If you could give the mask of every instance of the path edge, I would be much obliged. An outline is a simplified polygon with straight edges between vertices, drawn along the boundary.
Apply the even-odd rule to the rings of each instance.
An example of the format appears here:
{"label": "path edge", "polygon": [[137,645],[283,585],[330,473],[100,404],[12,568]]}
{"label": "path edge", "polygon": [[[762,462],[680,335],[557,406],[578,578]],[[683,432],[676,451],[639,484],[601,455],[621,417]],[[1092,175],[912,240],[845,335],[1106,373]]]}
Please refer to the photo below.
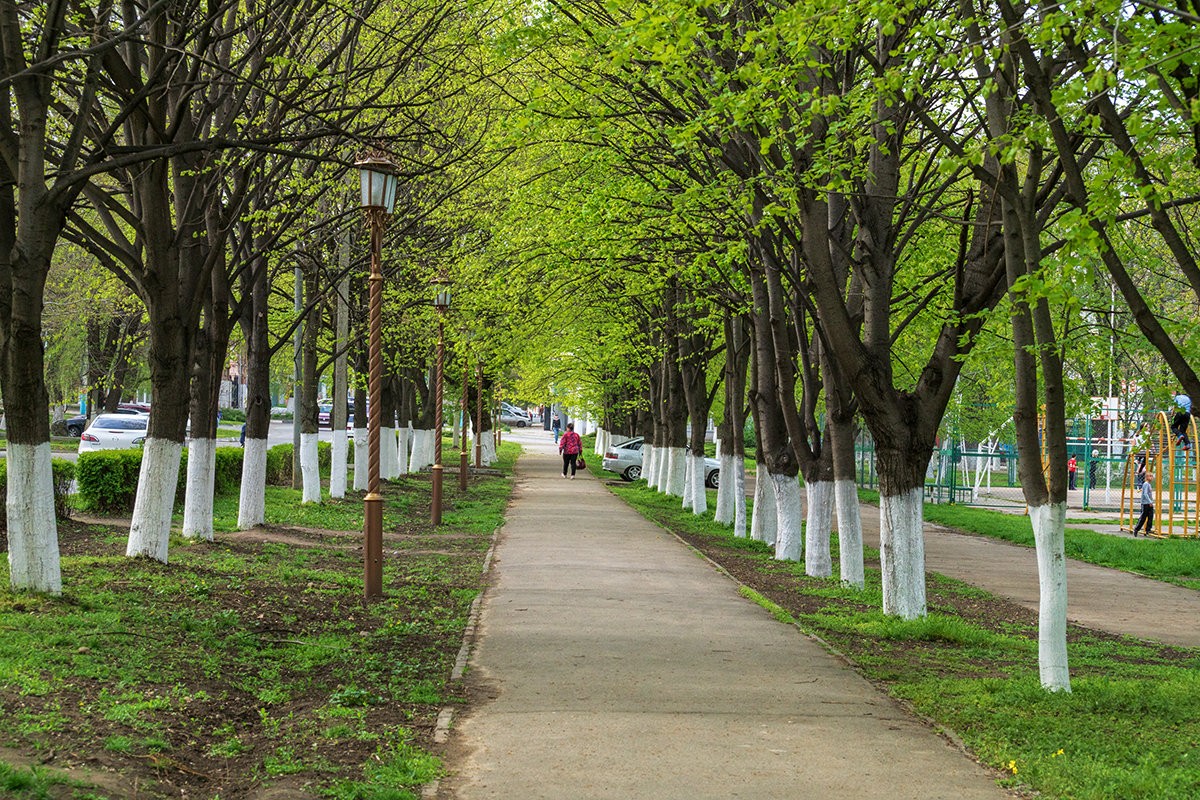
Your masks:
{"label": "path edge", "polygon": [[[450,677],[451,682],[462,681],[477,635],[483,600],[487,589],[486,584],[472,602],[463,636],[463,641],[456,658]],[[454,705],[445,704],[439,713],[435,724],[433,743],[437,745],[443,745],[448,741],[454,713]],[[484,577],[489,574],[499,539],[499,534],[504,522],[494,528],[491,538],[491,544],[483,562],[481,573]],[[420,792],[422,798],[435,798],[439,791],[441,778],[437,777],[422,786]]]}

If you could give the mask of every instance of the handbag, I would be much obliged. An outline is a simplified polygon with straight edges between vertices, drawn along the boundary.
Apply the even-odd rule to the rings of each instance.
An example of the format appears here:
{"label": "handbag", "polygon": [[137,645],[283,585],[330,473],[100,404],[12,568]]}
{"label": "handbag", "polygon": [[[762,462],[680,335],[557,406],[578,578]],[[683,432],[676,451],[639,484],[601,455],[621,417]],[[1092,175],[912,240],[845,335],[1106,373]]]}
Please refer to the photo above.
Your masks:
{"label": "handbag", "polygon": [[580,469],[586,469],[587,467],[586,462],[581,453],[577,461],[577,467]]}

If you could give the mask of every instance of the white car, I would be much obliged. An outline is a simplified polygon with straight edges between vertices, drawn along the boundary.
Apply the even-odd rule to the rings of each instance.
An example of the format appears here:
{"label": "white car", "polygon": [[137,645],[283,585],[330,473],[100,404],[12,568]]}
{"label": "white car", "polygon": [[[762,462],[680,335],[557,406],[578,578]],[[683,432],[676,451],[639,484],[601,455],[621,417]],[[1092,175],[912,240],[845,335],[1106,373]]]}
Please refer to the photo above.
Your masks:
{"label": "white car", "polygon": [[102,414],[97,416],[81,435],[78,449],[78,453],[117,449],[128,449],[140,446],[146,439],[149,415],[117,414]]}

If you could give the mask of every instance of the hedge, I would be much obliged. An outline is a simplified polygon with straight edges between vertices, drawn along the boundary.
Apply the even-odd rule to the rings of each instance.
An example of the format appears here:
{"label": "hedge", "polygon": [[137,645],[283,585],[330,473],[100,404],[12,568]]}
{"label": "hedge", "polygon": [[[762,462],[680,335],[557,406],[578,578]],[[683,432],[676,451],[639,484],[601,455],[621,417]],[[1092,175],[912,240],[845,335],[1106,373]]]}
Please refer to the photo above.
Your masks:
{"label": "hedge", "polygon": [[[73,462],[63,459],[51,459],[52,468],[54,501],[56,516],[61,519],[66,519],[70,517],[70,489],[76,474],[76,467]],[[7,497],[7,459],[0,459],[0,505],[5,505]]]}
{"label": "hedge", "polygon": [[[267,453],[266,480],[267,485],[286,486],[291,486],[293,477],[293,444],[285,443],[270,448]],[[328,478],[331,470],[332,456],[332,448],[330,442],[318,442],[318,466],[321,477]]]}
{"label": "hedge", "polygon": [[[78,491],[82,507],[88,510],[107,512],[127,512],[133,509],[142,457],[141,449],[99,451],[80,454],[78,465]],[[215,451],[215,494],[222,495],[237,493],[240,489],[243,452],[241,448],[217,447]],[[185,447],[182,453],[175,497],[176,504],[182,503],[185,496],[188,451]]]}
{"label": "hedge", "polygon": [[[143,452],[139,449],[97,451],[80,454],[77,471],[80,505],[87,510],[106,512],[128,512],[133,508]],[[219,496],[237,494],[240,490],[244,449],[232,447],[217,447],[215,463],[215,494]],[[292,444],[284,443],[267,450],[266,481],[267,485],[290,486],[292,482]],[[185,498],[188,450],[184,449],[182,453],[175,499],[176,504],[181,504]],[[328,478],[331,467],[331,443],[318,442],[318,464],[321,476]],[[71,462],[55,460],[56,493],[60,463],[75,468]],[[75,473],[65,481],[68,486]]]}

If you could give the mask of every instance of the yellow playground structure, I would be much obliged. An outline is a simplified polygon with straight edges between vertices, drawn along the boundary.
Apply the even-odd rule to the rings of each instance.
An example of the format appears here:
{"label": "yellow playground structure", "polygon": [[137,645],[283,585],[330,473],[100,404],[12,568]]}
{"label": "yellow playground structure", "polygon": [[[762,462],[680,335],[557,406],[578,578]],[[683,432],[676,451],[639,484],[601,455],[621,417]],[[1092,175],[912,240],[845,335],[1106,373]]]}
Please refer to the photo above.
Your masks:
{"label": "yellow playground structure", "polygon": [[1124,471],[1120,518],[1121,531],[1132,531],[1141,513],[1141,488],[1144,475],[1152,475],[1154,518],[1150,535],[1157,538],[1180,537],[1200,538],[1200,466],[1196,453],[1198,440],[1196,418],[1189,414],[1186,426],[1190,447],[1171,428],[1166,413],[1158,412],[1151,422],[1145,424],[1132,441]]}

